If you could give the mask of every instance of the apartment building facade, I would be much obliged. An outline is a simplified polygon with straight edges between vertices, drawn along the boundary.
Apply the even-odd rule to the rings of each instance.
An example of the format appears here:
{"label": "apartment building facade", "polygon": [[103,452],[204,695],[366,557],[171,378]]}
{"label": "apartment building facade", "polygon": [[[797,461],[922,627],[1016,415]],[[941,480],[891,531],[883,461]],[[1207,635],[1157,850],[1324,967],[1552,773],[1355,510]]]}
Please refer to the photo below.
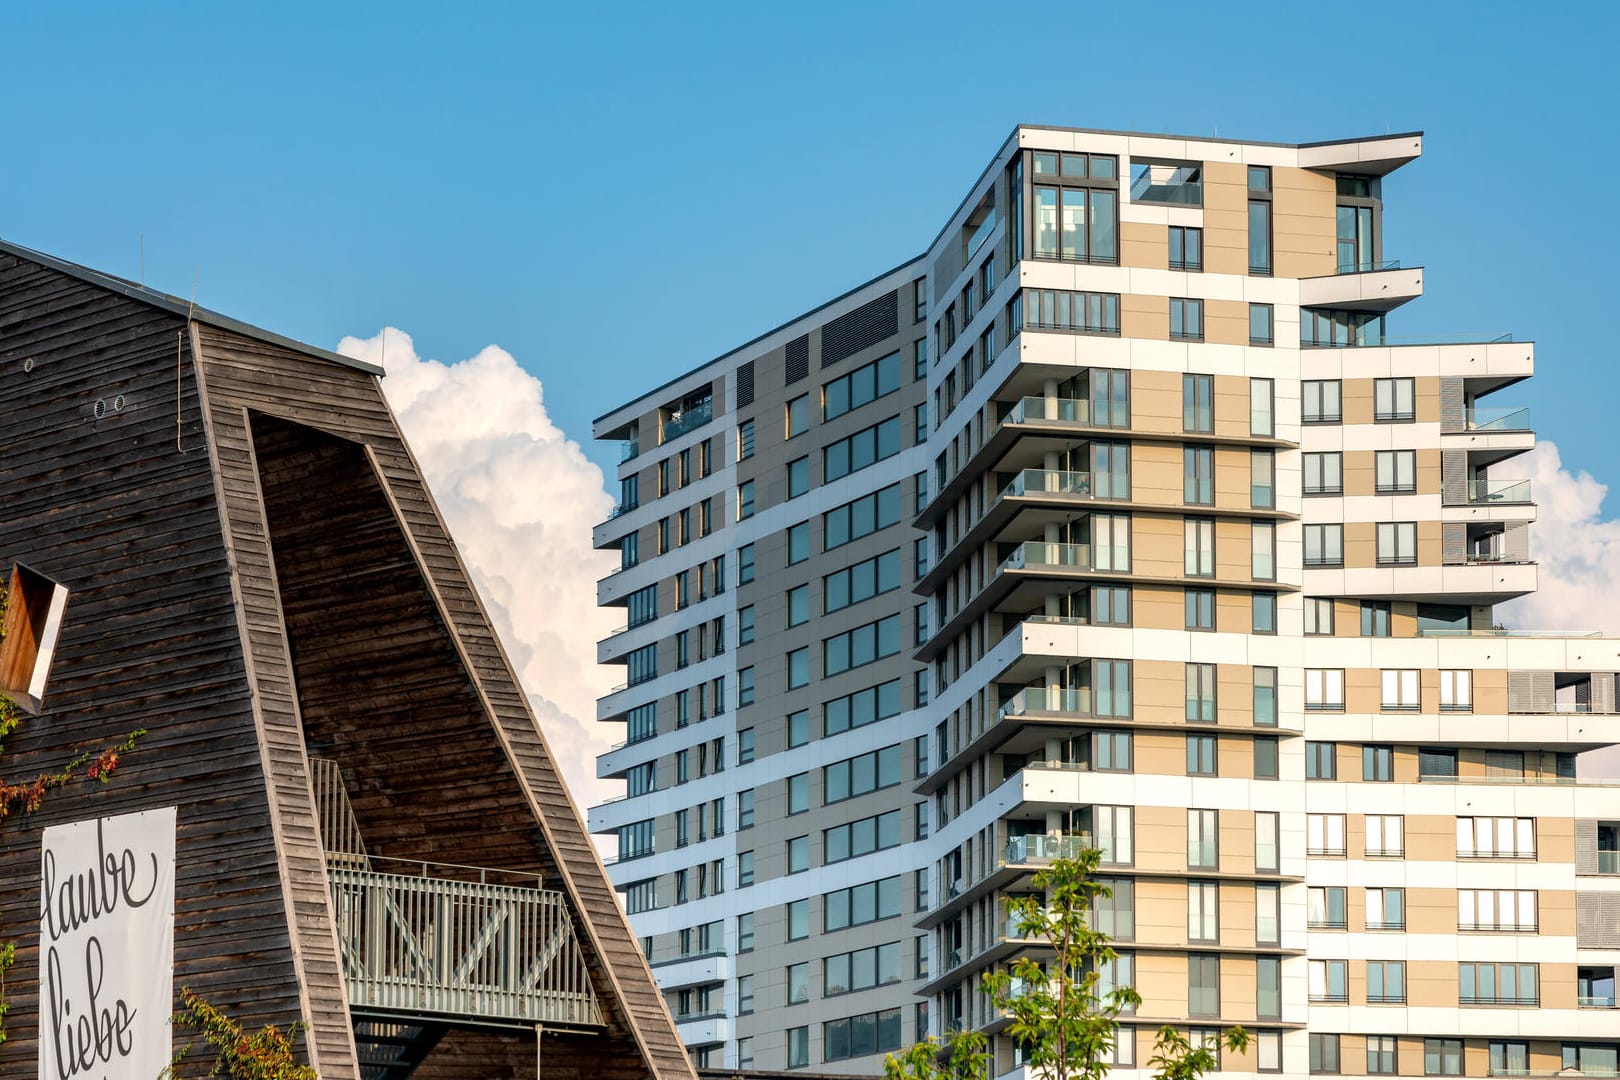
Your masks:
{"label": "apartment building facade", "polygon": [[[1620,959],[1619,788],[1581,782],[1575,755],[1614,742],[1619,642],[1579,633],[1501,630],[1495,606],[1535,589],[1530,484],[1498,475],[1535,443],[1528,416],[1504,391],[1533,374],[1533,346],[1517,341],[1406,343],[1398,309],[1422,295],[1423,273],[1383,252],[1384,179],[1422,153],[1418,134],[1293,146],[1020,126],[999,150],[923,257],[601,419],[597,435],[632,440],[623,506],[596,539],[627,552],[625,568],[602,582],[602,603],[629,605],[632,628],[602,644],[604,662],[626,661],[633,685],[604,699],[598,717],[627,722],[627,744],[601,758],[601,774],[627,777],[629,796],[593,812],[592,827],[621,837],[614,878],[700,1064],[875,1074],[886,1051],[959,1025],[992,1032],[997,1076],[1021,1064],[977,980],[1023,951],[1000,906],[1054,856],[1099,848],[1115,897],[1097,916],[1122,953],[1107,979],[1135,986],[1144,1002],[1120,1029],[1117,1068],[1144,1068],[1160,1023],[1207,1031],[1239,1022],[1257,1036],[1223,1071],[1481,1076],[1615,1070],[1614,967]],[[869,534],[847,543],[843,511],[870,497]],[[839,446],[883,423],[896,431],[847,461]],[[683,533],[682,514],[708,500],[707,531]],[[695,439],[710,444],[701,477],[681,462]],[[875,642],[852,668],[851,630]]]}

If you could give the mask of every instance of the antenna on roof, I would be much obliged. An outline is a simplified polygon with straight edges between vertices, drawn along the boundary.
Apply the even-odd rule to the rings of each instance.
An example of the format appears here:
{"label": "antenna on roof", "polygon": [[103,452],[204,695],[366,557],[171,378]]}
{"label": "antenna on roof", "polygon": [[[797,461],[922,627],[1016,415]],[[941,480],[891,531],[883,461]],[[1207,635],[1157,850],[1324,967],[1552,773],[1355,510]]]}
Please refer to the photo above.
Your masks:
{"label": "antenna on roof", "polygon": [[139,251],[139,283],[144,287],[144,232],[140,234]]}
{"label": "antenna on roof", "polygon": [[[176,450],[183,455],[187,453],[182,444],[183,395],[182,386],[182,369],[183,341],[185,333],[191,329],[195,310],[195,298],[200,275],[200,263],[194,270],[194,281],[191,299],[188,309],[186,330],[177,330],[176,368]],[[144,275],[144,233],[143,235],[143,277]]]}

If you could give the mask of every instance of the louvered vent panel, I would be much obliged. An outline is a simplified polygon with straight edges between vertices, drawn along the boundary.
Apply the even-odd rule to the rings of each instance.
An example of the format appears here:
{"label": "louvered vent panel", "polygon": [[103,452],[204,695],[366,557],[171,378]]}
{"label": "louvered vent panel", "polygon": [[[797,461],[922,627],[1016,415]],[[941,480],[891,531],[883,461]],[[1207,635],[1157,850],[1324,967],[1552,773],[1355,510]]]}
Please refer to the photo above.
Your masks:
{"label": "louvered vent panel", "polygon": [[1598,873],[1597,842],[1597,821],[1590,819],[1576,819],[1575,824],[1575,853],[1576,873],[1593,874]]}
{"label": "louvered vent panel", "polygon": [[1466,532],[1467,528],[1465,523],[1442,522],[1442,562],[1446,565],[1458,565],[1466,562],[1467,548]]}
{"label": "louvered vent panel", "polygon": [[1590,699],[1593,713],[1606,715],[1616,713],[1616,673],[1600,672],[1591,674],[1590,681],[1591,688]]}
{"label": "louvered vent panel", "polygon": [[1466,408],[1462,378],[1441,378],[1439,388],[1440,422],[1442,432],[1459,432],[1466,429]]}
{"label": "louvered vent panel", "polygon": [[1447,450],[1442,452],[1442,490],[1443,502],[1448,505],[1461,505],[1467,502],[1467,451],[1457,450]]}
{"label": "louvered vent panel", "polygon": [[898,292],[891,291],[846,314],[837,317],[823,326],[821,333],[821,367],[826,368],[854,354],[895,334],[898,327]]}
{"label": "louvered vent panel", "polygon": [[1508,708],[1510,713],[1523,714],[1552,713],[1554,700],[1554,676],[1552,672],[1510,671],[1508,675]]}
{"label": "louvered vent panel", "polygon": [[785,385],[791,385],[807,377],[809,368],[809,339],[807,334],[788,342],[786,349],[785,366]]}
{"label": "louvered vent panel", "polygon": [[739,366],[736,378],[736,407],[741,408],[752,404],[754,400],[754,361],[749,361]]}
{"label": "louvered vent panel", "polygon": [[1504,529],[1502,544],[1502,553],[1505,558],[1515,561],[1524,562],[1529,560],[1529,539],[1530,531],[1527,523],[1508,523]]}
{"label": "louvered vent panel", "polygon": [[1620,949],[1620,893],[1576,893],[1577,912],[1577,949]]}

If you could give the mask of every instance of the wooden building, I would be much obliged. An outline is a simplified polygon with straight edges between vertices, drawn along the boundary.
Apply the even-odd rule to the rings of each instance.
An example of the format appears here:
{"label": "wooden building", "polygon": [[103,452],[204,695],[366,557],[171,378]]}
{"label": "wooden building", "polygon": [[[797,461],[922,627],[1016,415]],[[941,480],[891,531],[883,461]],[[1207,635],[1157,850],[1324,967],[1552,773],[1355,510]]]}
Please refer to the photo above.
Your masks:
{"label": "wooden building", "polygon": [[[67,588],[47,692],[4,750],[5,777],[31,776],[146,729],[110,784],[74,783],[0,829],[0,936],[18,945],[0,1075],[32,1075],[38,1032],[38,870],[41,830],[52,824],[155,808],[178,807],[174,979],[250,1026],[307,1022],[307,1056],[324,1080],[532,1077],[627,1079],[694,1077],[672,1021],[516,678],[381,391],[378,368],[269,334],[135,284],[0,242],[0,558]],[[200,1052],[185,1068],[206,1071]]]}

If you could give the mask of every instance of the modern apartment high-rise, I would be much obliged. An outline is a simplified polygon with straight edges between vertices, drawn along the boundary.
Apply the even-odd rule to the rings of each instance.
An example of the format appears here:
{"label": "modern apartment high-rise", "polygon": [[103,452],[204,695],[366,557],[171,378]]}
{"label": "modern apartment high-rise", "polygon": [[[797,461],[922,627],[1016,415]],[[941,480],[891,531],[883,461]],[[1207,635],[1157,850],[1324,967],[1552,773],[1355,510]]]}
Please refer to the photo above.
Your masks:
{"label": "modern apartment high-rise", "polygon": [[599,759],[599,773],[628,780],[628,796],[592,811],[591,828],[620,837],[613,877],[700,1065],[875,1074],[884,1053],[958,1025],[992,1032],[996,1076],[1018,1070],[1020,1056],[978,986],[980,973],[1032,947],[1011,935],[1000,902],[1055,856],[1100,848],[1115,896],[1096,916],[1122,954],[1107,979],[1136,986],[1144,1002],[1120,1029],[1117,1070],[1143,1070],[1160,1023],[1203,1031],[1241,1022],[1257,1038],[1222,1071],[1460,1076],[1615,1075],[1620,1036],[1614,979],[1620,953],[1620,788],[1576,776],[1577,753],[1620,742],[1615,690],[1620,640],[1500,625],[1496,605],[1534,590],[1529,482],[1502,478],[1535,437],[1508,389],[1533,374],[1533,347],[1513,340],[1406,343],[1397,309],[1422,294],[1423,270],[1391,261],[1382,247],[1385,177],[1421,154],[1419,134],[1295,145],[1019,126],[921,257],[601,418],[595,434],[625,441],[622,506],[595,538],[624,557],[599,601],[628,609],[628,628],[601,644],[602,661],[627,664],[629,685],[601,699],[598,718],[626,724],[626,742]]}

